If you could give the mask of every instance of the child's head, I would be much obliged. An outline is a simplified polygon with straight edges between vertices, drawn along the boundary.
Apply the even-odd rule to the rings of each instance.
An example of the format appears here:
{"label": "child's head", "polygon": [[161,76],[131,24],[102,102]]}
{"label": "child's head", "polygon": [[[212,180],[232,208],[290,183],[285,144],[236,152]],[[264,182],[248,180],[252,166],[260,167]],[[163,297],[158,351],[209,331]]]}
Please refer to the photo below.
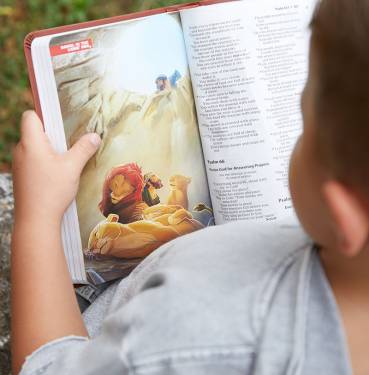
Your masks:
{"label": "child's head", "polygon": [[354,255],[368,245],[369,225],[369,0],[322,0],[318,5],[311,21],[311,35],[309,76],[302,98],[302,108],[304,124],[304,130],[291,158],[290,175],[291,193],[297,213],[304,227],[317,243],[327,248],[335,248],[350,256]]}

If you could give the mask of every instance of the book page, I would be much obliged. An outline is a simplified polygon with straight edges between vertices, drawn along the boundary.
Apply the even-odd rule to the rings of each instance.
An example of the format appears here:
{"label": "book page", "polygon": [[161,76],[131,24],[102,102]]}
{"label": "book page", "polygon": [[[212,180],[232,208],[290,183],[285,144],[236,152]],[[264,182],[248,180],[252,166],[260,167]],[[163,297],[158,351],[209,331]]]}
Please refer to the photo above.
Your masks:
{"label": "book page", "polygon": [[296,140],[301,131],[300,96],[307,74],[308,46],[308,24],[314,1],[285,0],[263,1],[246,0],[180,11],[193,85],[210,190],[217,224],[235,220],[255,220],[270,221],[294,215],[288,188],[288,166],[290,154]]}
{"label": "book page", "polygon": [[156,15],[111,26],[106,26],[55,37],[50,41],[50,51],[54,78],[59,100],[65,136],[66,148],[71,147],[85,132],[97,132],[102,138],[102,145],[97,153],[86,166],[82,174],[76,202],[82,247],[89,281],[95,284],[124,276],[146,256],[162,244],[179,236],[205,227],[214,223],[200,140],[192,90],[181,25],[178,13]]}

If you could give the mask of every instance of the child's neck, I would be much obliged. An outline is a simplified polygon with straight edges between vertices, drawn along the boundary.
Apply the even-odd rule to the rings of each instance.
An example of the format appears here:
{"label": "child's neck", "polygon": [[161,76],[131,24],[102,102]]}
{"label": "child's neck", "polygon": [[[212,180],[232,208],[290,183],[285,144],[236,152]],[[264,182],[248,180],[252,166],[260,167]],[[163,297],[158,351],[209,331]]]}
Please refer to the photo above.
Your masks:
{"label": "child's neck", "polygon": [[369,336],[365,333],[369,332],[369,246],[357,256],[353,258],[348,258],[333,250],[326,249],[322,249],[320,253],[320,257],[328,279],[336,299],[342,320],[352,365],[354,375],[369,374],[369,357],[367,351],[369,344]]}
{"label": "child's neck", "polygon": [[[334,289],[339,287],[343,293],[346,289],[351,296],[359,295],[361,300],[364,298],[369,301],[369,245],[356,256],[351,258],[345,256],[339,252],[334,250],[321,248],[320,253],[320,257],[329,281]],[[365,295],[361,295],[364,291]]]}

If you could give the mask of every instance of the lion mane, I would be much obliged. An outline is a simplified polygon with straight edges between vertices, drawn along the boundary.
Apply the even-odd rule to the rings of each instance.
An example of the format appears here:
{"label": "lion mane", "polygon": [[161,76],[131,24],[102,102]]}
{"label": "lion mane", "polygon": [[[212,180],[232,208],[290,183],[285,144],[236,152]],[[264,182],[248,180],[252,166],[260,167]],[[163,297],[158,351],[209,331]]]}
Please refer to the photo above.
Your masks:
{"label": "lion mane", "polygon": [[[129,164],[119,165],[111,169],[104,182],[102,192],[102,198],[98,206],[102,214],[106,217],[111,213],[116,213],[131,204],[142,201],[142,193],[145,183],[142,174],[141,168],[135,163],[127,163]],[[135,187],[135,190],[130,194],[123,198],[114,205],[111,201],[111,193],[110,184],[113,178],[118,175],[122,175],[130,181],[131,185]]]}

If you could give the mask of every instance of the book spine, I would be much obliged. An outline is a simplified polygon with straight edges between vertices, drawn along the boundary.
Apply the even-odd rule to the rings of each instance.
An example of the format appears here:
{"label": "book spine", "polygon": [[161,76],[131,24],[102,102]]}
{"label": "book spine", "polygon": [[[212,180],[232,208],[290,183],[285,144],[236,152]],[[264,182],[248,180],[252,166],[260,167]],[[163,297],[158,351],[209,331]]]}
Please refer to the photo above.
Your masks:
{"label": "book spine", "polygon": [[27,35],[24,40],[24,52],[26,60],[29,76],[29,80],[33,97],[33,101],[35,110],[41,121],[43,124],[43,119],[40,102],[38,92],[34,69],[32,58],[31,49],[32,42],[36,36],[37,33],[32,32]]}

